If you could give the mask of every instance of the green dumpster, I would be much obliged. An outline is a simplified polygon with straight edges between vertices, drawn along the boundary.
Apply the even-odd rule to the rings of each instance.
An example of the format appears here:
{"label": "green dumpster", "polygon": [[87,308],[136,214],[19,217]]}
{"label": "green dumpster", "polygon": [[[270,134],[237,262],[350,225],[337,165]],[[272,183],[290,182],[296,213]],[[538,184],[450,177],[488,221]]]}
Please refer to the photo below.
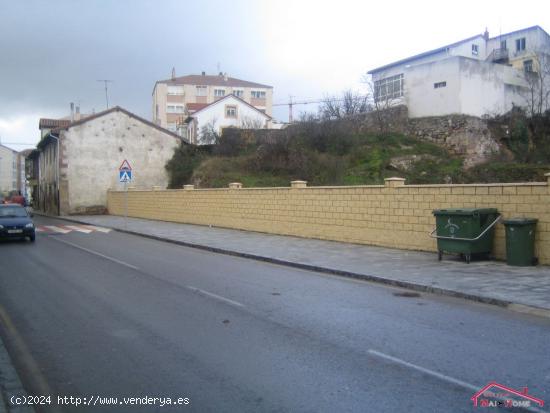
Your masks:
{"label": "green dumpster", "polygon": [[494,226],[501,217],[496,208],[462,208],[460,209],[444,209],[434,210],[433,213],[436,219],[436,227],[430,235],[437,239],[438,259],[441,260],[444,252],[461,254],[465,258],[467,263],[469,263],[473,254],[490,254],[493,246]]}
{"label": "green dumpster", "polygon": [[535,231],[538,220],[533,218],[513,218],[502,221],[505,225],[506,239],[506,257],[508,265],[519,266],[529,266],[534,265],[538,262],[534,255],[534,251]]}

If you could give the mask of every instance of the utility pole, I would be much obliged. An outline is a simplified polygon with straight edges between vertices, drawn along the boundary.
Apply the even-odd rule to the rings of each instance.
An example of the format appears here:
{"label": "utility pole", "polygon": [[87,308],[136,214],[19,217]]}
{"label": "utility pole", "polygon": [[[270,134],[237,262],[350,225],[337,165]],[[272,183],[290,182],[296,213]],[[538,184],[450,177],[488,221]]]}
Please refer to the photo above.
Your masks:
{"label": "utility pole", "polygon": [[108,83],[112,83],[114,81],[106,79],[102,79],[100,80],[96,80],[99,82],[104,82],[105,90],[106,106],[107,110],[109,108],[108,91]]}
{"label": "utility pole", "polygon": [[289,123],[292,123],[293,121],[293,102],[292,100],[293,96],[291,95],[289,95],[289,104],[288,102],[289,110]]}

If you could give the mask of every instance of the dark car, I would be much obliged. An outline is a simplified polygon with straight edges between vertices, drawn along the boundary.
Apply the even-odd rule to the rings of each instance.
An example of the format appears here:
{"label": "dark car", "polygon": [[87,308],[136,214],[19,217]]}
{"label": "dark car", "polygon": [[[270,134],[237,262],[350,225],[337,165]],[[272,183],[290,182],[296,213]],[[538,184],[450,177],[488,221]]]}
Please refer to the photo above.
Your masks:
{"label": "dark car", "polygon": [[31,242],[35,242],[35,227],[30,215],[28,213],[26,209],[20,205],[16,204],[4,204],[0,206],[0,239],[25,238],[29,238]]}

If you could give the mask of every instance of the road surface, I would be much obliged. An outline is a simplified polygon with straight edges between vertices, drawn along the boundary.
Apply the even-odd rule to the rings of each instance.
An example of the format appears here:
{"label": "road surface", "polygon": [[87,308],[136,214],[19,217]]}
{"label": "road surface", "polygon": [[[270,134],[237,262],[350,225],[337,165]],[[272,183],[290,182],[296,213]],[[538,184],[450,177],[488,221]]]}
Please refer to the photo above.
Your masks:
{"label": "road surface", "polygon": [[[410,297],[405,290],[192,249],[99,228],[85,227],[38,216],[35,223],[42,229],[35,242],[0,242],[0,330],[29,395],[51,395],[51,404],[38,406],[38,412],[75,411],[324,412],[459,412],[476,411],[470,399],[477,390],[492,380],[514,388],[529,387],[529,393],[550,403],[550,320],[453,298],[424,294]],[[64,396],[73,398],[96,406],[77,407]]]}

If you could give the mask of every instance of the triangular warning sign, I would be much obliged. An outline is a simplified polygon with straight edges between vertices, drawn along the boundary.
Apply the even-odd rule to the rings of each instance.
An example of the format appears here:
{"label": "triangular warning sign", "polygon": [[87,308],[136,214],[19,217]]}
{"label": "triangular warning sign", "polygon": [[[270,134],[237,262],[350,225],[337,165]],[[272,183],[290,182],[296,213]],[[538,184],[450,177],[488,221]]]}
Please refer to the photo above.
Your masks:
{"label": "triangular warning sign", "polygon": [[119,170],[132,170],[132,169],[128,161],[125,159],[119,168]]}

